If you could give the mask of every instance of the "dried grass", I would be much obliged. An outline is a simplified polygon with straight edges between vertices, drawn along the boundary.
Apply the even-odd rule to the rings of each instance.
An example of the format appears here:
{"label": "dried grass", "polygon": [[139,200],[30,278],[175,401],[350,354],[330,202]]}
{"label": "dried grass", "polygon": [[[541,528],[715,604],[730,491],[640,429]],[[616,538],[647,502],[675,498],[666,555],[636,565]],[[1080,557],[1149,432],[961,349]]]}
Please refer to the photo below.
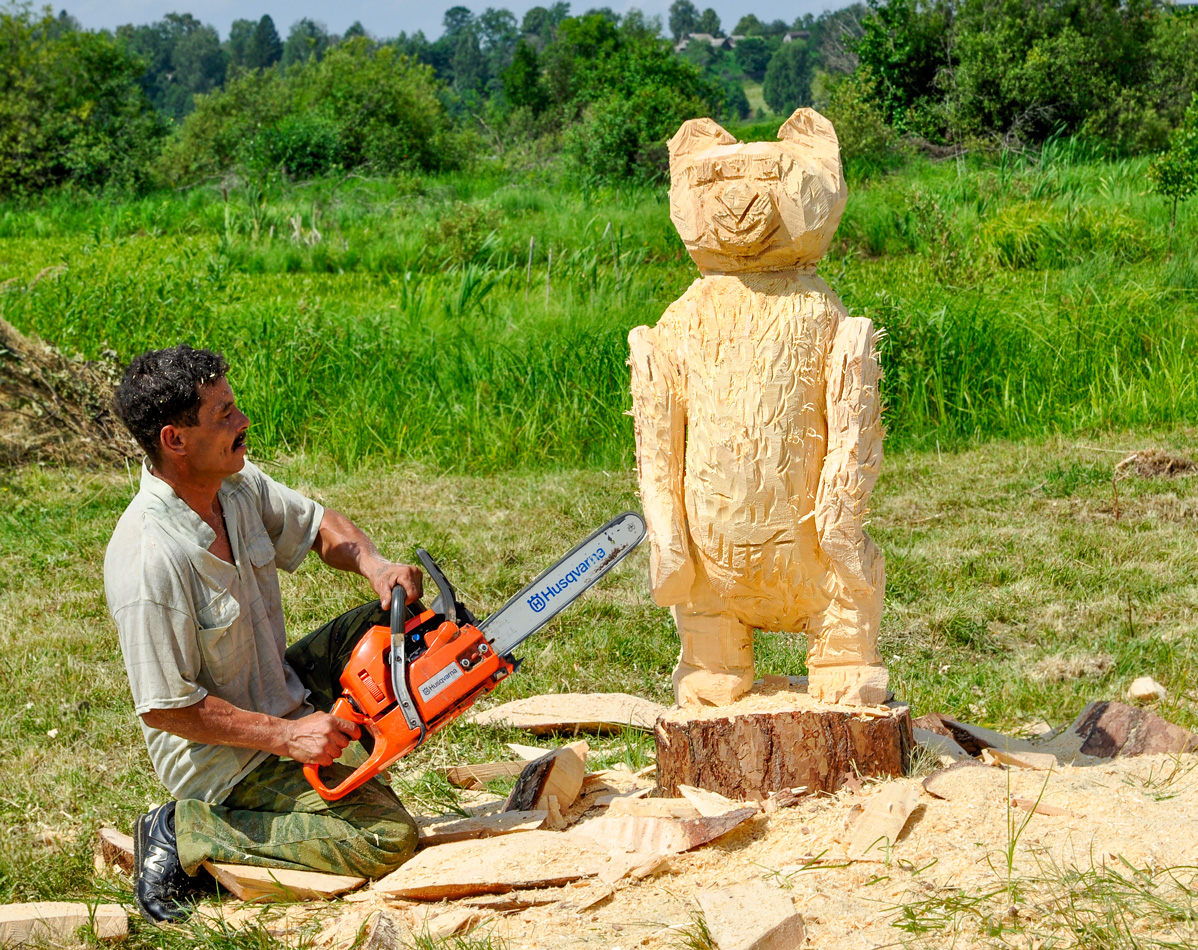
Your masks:
{"label": "dried grass", "polygon": [[34,461],[59,463],[110,464],[137,455],[137,450],[113,412],[112,397],[122,369],[114,353],[106,353],[104,359],[91,361],[69,356],[37,339],[26,336],[0,317],[0,469]]}
{"label": "dried grass", "polygon": [[1191,473],[1198,468],[1198,463],[1185,457],[1174,455],[1159,449],[1149,449],[1136,452],[1116,464],[1115,473],[1116,478],[1133,475],[1143,478],[1169,478]]}

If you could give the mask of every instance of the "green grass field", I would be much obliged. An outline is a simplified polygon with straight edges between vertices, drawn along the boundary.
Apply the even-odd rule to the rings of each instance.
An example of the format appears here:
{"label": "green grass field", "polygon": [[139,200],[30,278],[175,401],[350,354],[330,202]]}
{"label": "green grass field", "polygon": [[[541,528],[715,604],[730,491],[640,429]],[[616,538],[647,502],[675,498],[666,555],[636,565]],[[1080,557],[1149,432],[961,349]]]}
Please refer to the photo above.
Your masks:
{"label": "green grass field", "polygon": [[[627,329],[654,320],[695,276],[659,194],[646,190],[582,192],[546,175],[498,169],[477,176],[200,190],[121,203],[57,201],[0,209],[0,317],[65,349],[92,356],[188,341],[222,349],[233,362],[231,379],[252,419],[252,451],[272,474],[353,516],[390,555],[410,559],[421,545],[440,560],[465,601],[486,614],[582,534],[620,510],[637,506],[625,362]],[[857,184],[823,274],[851,310],[883,325],[889,447],[869,529],[888,556],[884,649],[895,690],[918,714],[932,709],[1005,730],[1071,718],[1089,698],[1117,698],[1135,675],[1150,673],[1170,690],[1161,714],[1198,728],[1193,642],[1198,613],[1195,479],[1111,479],[1125,453],[1154,446],[1192,457],[1198,452],[1194,327],[1198,311],[1197,218],[1184,206],[1172,236],[1165,203],[1146,192],[1143,161],[1091,162],[1077,144],[1059,143],[1040,156],[912,165],[892,176]],[[135,473],[31,466],[0,472],[0,828],[0,900],[90,898],[113,887],[93,874],[90,842],[101,821],[129,830],[137,813],[162,798],[132,713],[115,635],[101,599],[103,545],[133,490]],[[670,616],[649,600],[644,550],[526,648],[526,665],[495,701],[552,690],[626,690],[665,701],[677,645]],[[440,735],[394,773],[416,809],[443,804],[450,791],[430,777],[429,766],[494,757],[516,736],[461,726]],[[367,596],[363,584],[311,561],[284,585],[289,626],[296,637]],[[756,646],[760,674],[803,672],[803,639],[762,633]],[[651,745],[635,736],[601,742],[597,761],[643,763]],[[196,946],[199,938],[136,928],[132,945]],[[220,937],[235,945],[276,946],[269,934]]]}

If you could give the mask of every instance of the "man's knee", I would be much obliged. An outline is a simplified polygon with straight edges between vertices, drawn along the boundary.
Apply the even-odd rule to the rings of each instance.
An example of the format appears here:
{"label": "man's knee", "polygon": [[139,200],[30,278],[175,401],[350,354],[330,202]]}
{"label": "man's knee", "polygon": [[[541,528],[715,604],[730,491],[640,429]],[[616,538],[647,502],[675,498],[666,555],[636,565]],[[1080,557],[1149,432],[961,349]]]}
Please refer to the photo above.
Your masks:
{"label": "man's knee", "polygon": [[379,859],[379,872],[370,876],[377,878],[381,877],[395,870],[409,860],[415,853],[418,842],[418,830],[415,821],[401,806],[398,813],[384,820],[376,822],[372,830],[377,836]]}

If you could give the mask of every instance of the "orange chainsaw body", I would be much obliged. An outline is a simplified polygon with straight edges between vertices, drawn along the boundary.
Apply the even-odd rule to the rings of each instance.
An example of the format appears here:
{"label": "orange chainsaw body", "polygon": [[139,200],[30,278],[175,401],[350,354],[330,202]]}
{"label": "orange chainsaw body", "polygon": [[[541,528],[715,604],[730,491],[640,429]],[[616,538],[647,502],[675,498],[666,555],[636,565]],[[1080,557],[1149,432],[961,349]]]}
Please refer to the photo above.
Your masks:
{"label": "orange chainsaw body", "polygon": [[[344,691],[330,710],[332,715],[358,724],[374,737],[374,748],[367,760],[342,782],[330,790],[320,779],[318,765],[304,765],[305,776],[321,796],[329,800],[338,800],[416,748],[425,738],[449,724],[515,670],[512,662],[497,655],[483,633],[471,623],[460,625],[446,620],[424,635],[424,648],[408,665],[408,689],[424,729],[410,727],[401,711],[392,681],[390,662],[392,634],[389,626],[377,625],[366,632],[352,652],[340,679]],[[437,619],[437,614],[428,609],[405,623],[405,636]]]}

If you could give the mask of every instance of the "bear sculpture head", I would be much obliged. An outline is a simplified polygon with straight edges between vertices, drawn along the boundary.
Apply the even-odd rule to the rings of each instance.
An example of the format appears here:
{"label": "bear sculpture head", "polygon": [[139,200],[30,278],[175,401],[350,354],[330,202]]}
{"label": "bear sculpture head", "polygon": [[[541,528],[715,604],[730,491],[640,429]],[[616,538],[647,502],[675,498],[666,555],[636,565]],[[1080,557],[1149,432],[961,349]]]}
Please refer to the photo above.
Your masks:
{"label": "bear sculpture head", "polygon": [[711,119],[688,120],[669,141],[671,217],[689,253],[702,273],[758,272],[813,267],[825,253],[843,213],[846,194],[836,134],[830,122],[812,109],[798,109],[779,129],[779,143],[741,143]]}

